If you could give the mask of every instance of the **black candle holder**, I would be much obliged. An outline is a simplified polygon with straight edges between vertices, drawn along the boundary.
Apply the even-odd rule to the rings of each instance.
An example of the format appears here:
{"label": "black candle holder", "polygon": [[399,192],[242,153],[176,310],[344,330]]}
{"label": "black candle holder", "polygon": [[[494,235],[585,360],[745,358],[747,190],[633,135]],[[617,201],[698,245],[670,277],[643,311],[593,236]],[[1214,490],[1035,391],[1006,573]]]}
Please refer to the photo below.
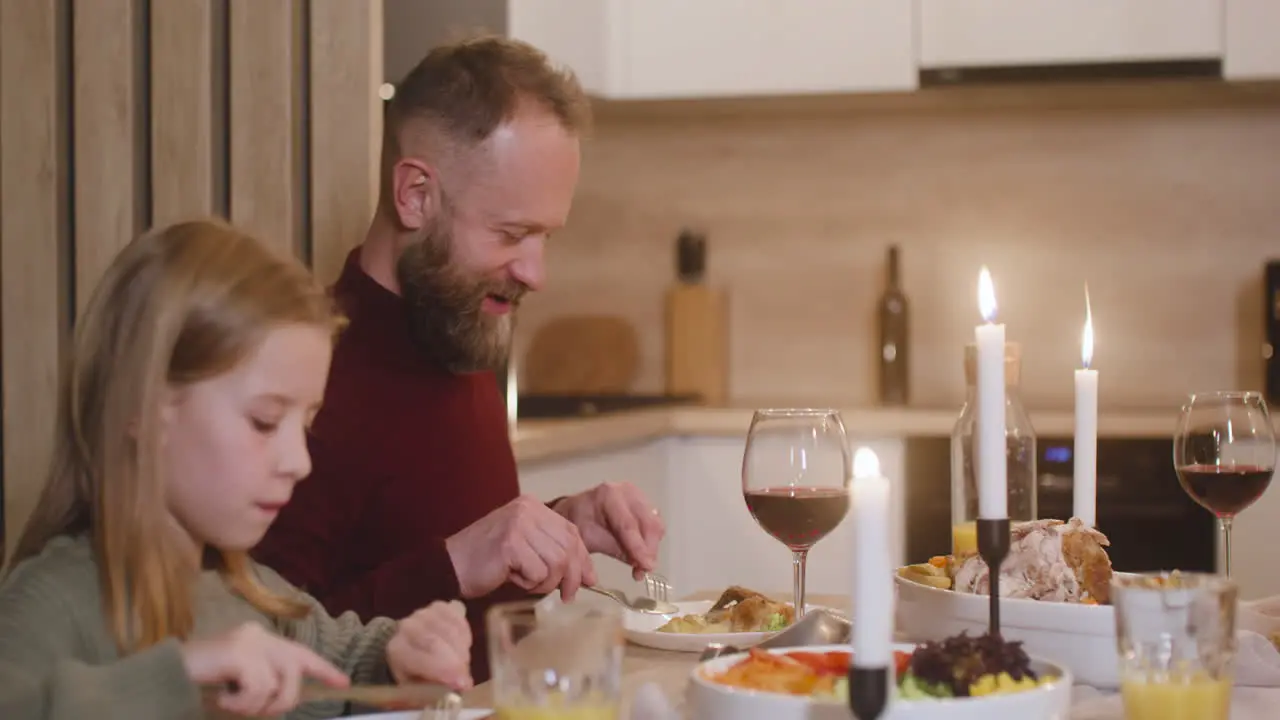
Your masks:
{"label": "black candle holder", "polygon": [[857,720],[875,720],[881,716],[887,706],[889,682],[888,668],[862,668],[852,665],[849,671],[849,701],[852,712]]}
{"label": "black candle holder", "polygon": [[1011,538],[1011,523],[1007,517],[999,519],[977,519],[976,526],[978,552],[989,568],[989,633],[993,636],[1000,636],[1000,603],[999,582],[1001,565],[1009,553]]}

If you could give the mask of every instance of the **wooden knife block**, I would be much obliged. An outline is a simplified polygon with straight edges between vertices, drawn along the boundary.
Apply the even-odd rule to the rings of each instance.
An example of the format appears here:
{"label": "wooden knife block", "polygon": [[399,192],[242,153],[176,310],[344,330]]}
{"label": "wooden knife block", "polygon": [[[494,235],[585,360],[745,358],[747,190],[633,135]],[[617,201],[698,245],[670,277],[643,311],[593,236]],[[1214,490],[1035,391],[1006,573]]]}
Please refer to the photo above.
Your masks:
{"label": "wooden knife block", "polygon": [[723,405],[728,397],[728,347],[727,298],[725,293],[703,284],[681,283],[670,289],[667,295],[665,324],[666,336],[666,393],[671,394],[698,394],[705,404]]}

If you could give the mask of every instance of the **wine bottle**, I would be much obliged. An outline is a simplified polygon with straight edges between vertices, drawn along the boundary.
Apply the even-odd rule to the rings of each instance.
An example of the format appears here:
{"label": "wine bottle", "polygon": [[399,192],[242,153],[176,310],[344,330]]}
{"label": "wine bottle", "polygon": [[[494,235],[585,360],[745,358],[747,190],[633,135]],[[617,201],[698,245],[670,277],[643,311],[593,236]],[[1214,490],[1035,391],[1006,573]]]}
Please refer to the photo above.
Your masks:
{"label": "wine bottle", "polygon": [[899,248],[895,245],[888,248],[888,283],[878,302],[879,338],[879,397],[882,405],[906,405],[909,398],[908,367],[908,301],[901,285],[899,255]]}

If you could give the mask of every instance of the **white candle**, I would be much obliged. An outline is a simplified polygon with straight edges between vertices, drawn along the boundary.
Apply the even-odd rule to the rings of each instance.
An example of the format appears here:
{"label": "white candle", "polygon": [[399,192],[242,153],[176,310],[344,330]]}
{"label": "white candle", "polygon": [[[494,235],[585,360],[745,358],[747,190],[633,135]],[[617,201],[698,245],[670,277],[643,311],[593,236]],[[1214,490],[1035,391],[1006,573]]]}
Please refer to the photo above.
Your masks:
{"label": "white candle", "polygon": [[979,497],[979,517],[985,519],[1000,519],[1008,517],[1007,499],[1005,364],[1005,329],[1003,325],[995,323],[996,303],[994,288],[989,271],[984,265],[980,273],[978,287],[978,303],[985,324],[975,327],[975,338],[977,354],[977,439],[976,468]]}
{"label": "white candle", "polygon": [[1086,319],[1082,335],[1082,368],[1075,371],[1074,475],[1073,482],[1073,515],[1089,527],[1096,526],[1096,470],[1097,448],[1098,372],[1090,367],[1094,341],[1090,305],[1086,287]]}
{"label": "white candle", "polygon": [[854,459],[854,479],[852,483],[852,505],[854,520],[853,664],[861,668],[873,669],[892,667],[893,601],[894,597],[892,560],[890,554],[890,484],[881,474],[878,459],[875,452],[866,447],[857,449]]}

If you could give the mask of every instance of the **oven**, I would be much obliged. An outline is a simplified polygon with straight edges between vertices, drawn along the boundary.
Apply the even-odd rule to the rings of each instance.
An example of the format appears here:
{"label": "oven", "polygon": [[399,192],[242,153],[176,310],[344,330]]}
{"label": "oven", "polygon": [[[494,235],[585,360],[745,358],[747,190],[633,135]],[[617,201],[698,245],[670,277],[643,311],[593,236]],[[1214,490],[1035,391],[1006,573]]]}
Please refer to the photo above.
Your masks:
{"label": "oven", "polygon": [[[1176,569],[1215,572],[1217,532],[1213,515],[1194,503],[1181,488],[1172,464],[1172,438],[1099,438],[1097,452],[1097,525],[1110,541],[1108,553],[1116,571],[1137,572]],[[950,438],[914,437],[906,440],[904,461],[907,562],[923,562],[932,556],[950,553],[951,536],[950,491]],[[1066,519],[1072,515],[1073,441],[1068,437],[1040,437],[1037,444],[1038,517]]]}

